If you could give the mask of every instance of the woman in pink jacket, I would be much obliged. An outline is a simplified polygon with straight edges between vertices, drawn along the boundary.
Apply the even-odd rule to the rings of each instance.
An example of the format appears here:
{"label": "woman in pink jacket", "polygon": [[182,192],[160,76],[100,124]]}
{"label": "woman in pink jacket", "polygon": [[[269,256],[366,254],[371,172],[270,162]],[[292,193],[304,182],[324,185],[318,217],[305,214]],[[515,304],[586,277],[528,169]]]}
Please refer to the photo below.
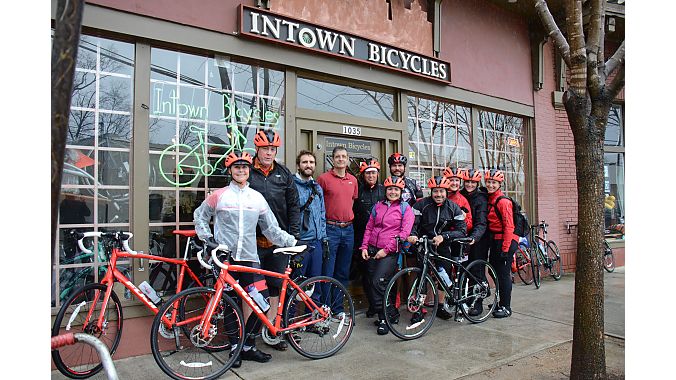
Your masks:
{"label": "woman in pink jacket", "polygon": [[401,195],[405,185],[403,178],[392,175],[385,180],[384,185],[386,192],[386,199],[378,202],[373,207],[364,234],[364,238],[361,246],[362,258],[367,261],[367,277],[371,284],[370,289],[371,294],[369,298],[374,301],[373,308],[378,311],[377,332],[380,336],[389,333],[383,308],[383,301],[385,288],[396,270],[398,255],[398,243],[395,237],[405,239],[409,236],[415,219],[412,208],[406,202],[401,202]]}

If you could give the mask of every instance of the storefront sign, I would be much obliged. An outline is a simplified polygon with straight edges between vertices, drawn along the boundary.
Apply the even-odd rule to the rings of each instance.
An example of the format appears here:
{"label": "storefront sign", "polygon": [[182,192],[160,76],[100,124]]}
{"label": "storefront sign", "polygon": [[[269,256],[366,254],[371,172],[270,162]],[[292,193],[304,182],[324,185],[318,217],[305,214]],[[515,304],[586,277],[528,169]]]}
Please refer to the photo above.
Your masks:
{"label": "storefront sign", "polygon": [[331,151],[337,146],[341,146],[345,147],[349,154],[353,154],[366,155],[370,155],[372,151],[371,141],[340,138],[326,137],[324,143],[327,152]]}
{"label": "storefront sign", "polygon": [[355,61],[367,63],[371,65],[404,72],[439,81],[450,82],[450,64],[440,60],[389,46],[384,44],[364,39],[354,35],[333,29],[318,26],[259,9],[240,5],[240,34],[246,36],[311,50]]}

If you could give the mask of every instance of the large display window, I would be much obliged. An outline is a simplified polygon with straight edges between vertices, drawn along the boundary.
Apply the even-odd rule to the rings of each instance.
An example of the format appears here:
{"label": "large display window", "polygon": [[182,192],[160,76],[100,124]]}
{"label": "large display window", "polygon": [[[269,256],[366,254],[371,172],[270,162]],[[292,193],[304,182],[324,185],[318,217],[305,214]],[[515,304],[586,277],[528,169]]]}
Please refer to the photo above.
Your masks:
{"label": "large display window", "polygon": [[[92,242],[95,249],[93,254],[83,254],[68,233],[73,229],[85,231],[129,230],[130,212],[130,142],[132,138],[132,116],[134,60],[134,44],[86,35],[81,35],[76,64],[65,152],[60,204],[57,248],[52,259],[52,306],[58,306],[73,291],[86,282],[98,281],[105,271],[106,257],[97,241]],[[121,269],[130,264],[125,261],[120,261]]]}
{"label": "large display window", "polygon": [[[152,253],[169,257],[182,256],[186,238],[178,238],[171,233],[175,229],[193,229],[193,212],[211,191],[227,185],[229,181],[224,165],[224,159],[234,148],[255,153],[253,141],[255,133],[261,129],[273,129],[284,139],[284,101],[285,79],[284,72],[265,67],[235,62],[223,57],[190,54],[152,47],[151,52],[149,143],[150,166],[149,191],[149,217],[150,245]],[[150,284],[161,293],[175,287],[175,276],[170,265],[151,262]],[[283,161],[284,146],[278,150],[278,159]],[[154,277],[152,273],[165,273]],[[155,268],[162,264],[167,268]]]}

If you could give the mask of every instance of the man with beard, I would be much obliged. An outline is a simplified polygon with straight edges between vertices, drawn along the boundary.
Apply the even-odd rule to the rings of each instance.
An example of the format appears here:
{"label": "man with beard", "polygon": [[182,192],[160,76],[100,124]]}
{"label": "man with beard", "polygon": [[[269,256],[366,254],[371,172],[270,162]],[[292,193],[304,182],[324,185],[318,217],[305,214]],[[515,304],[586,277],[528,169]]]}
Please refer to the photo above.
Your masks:
{"label": "man with beard", "polygon": [[[447,198],[447,191],[450,185],[449,179],[442,176],[436,176],[429,179],[427,185],[431,192],[431,196],[423,198],[413,206],[415,217],[414,225],[408,240],[411,244],[416,244],[419,236],[426,236],[432,239],[432,244],[437,247],[437,254],[447,258],[458,256],[451,252],[451,240],[458,238],[465,237],[467,232],[464,214],[458,205]],[[437,311],[437,316],[443,319],[449,319],[452,315],[440,305]],[[452,273],[451,264],[440,260],[439,264],[448,274]],[[439,291],[439,300],[445,300],[443,292]]]}
{"label": "man with beard", "polygon": [[393,176],[397,176],[403,178],[405,182],[405,187],[402,193],[402,200],[408,202],[412,207],[416,202],[417,200],[423,197],[422,189],[417,184],[415,180],[405,176],[406,165],[407,163],[407,158],[400,153],[396,152],[388,158],[388,163],[390,170],[390,174]]}
{"label": "man with beard", "polygon": [[296,158],[297,172],[294,177],[294,181],[298,190],[300,213],[300,239],[310,247],[303,258],[301,273],[307,278],[321,275],[323,258],[328,258],[329,252],[329,247],[326,229],[326,215],[323,190],[313,178],[316,162],[315,154],[307,150],[301,150]]}

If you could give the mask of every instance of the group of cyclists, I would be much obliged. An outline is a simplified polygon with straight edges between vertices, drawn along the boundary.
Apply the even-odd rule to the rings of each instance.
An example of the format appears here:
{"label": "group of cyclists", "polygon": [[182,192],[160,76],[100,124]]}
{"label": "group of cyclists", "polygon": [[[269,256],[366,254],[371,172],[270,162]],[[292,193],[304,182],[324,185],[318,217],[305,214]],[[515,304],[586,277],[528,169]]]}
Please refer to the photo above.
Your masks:
{"label": "group of cyclists", "polygon": [[[225,165],[232,179],[229,185],[211,193],[193,213],[197,236],[213,249],[220,244],[226,244],[232,252],[231,263],[283,273],[288,261],[288,256],[271,254],[275,247],[308,245],[303,258],[302,274],[308,277],[325,274],[346,284],[351,265],[359,266],[368,303],[367,317],[377,316],[375,322],[377,334],[383,335],[389,332],[385,319],[383,301],[386,286],[395,273],[403,246],[415,245],[421,235],[430,238],[439,255],[457,258],[467,254],[467,263],[480,259],[488,260],[495,269],[500,289],[499,306],[492,314],[497,319],[511,316],[511,263],[519,239],[513,232],[511,199],[502,197],[501,187],[505,177],[503,171],[496,169],[446,168],[441,175],[431,177],[426,183],[432,194],[425,198],[417,182],[405,175],[407,158],[399,153],[392,154],[387,161],[390,173],[383,183],[379,183],[380,163],[374,158],[364,159],[359,166],[359,180],[345,170],[349,161],[346,147],[333,148],[333,168],[315,179],[316,155],[308,150],[300,151],[296,160],[297,172],[293,173],[275,158],[282,141],[276,132],[260,130],[254,138],[255,155],[235,150],[226,157]],[[246,306],[243,310],[248,337],[233,367],[239,367],[242,360],[268,362],[272,356],[257,348],[253,337],[260,329],[261,323]],[[268,317],[275,318],[280,285],[261,275],[239,273],[239,282],[244,288],[252,284],[269,302]],[[452,240],[461,237],[471,237],[468,252],[462,252]],[[403,255],[406,266],[416,265],[416,255]],[[452,316],[440,306],[435,314],[444,320]],[[288,347],[283,340],[271,348],[283,351]],[[482,306],[478,301],[469,313],[480,314]],[[213,233],[209,223],[213,218]],[[452,268],[443,268],[450,274]]]}

